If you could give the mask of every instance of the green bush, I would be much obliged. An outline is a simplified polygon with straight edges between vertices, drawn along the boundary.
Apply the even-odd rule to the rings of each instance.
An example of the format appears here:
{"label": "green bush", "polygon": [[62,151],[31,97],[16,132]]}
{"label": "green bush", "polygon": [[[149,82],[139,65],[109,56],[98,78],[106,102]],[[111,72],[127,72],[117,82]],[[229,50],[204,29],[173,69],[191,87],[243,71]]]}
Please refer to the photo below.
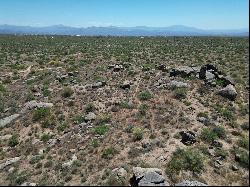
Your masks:
{"label": "green bush", "polygon": [[142,91],[138,96],[139,100],[144,101],[151,99],[153,97],[151,93],[147,90],[146,91]]}
{"label": "green bush", "polygon": [[50,114],[50,109],[48,108],[40,108],[36,109],[33,113],[33,121],[37,121],[45,118],[49,116],[50,116],[51,112]]}
{"label": "green bush", "polygon": [[15,135],[11,135],[13,136],[9,139],[8,144],[10,147],[14,147],[19,144],[18,135],[17,134],[13,134]]}
{"label": "green bush", "polygon": [[0,92],[6,92],[6,89],[4,85],[2,84],[0,84]]}
{"label": "green bush", "polygon": [[70,87],[65,87],[63,90],[62,96],[65,98],[67,98],[71,96],[71,94],[72,96],[74,92],[73,91]]}
{"label": "green bush", "polygon": [[99,135],[103,135],[108,131],[108,127],[105,125],[101,125],[99,126],[95,128],[94,127],[94,132]]}
{"label": "green bush", "polygon": [[185,149],[180,149],[178,148],[173,154],[171,159],[166,168],[166,173],[171,176],[172,176],[175,174],[179,175],[179,172],[183,170],[186,171],[198,172],[199,173],[203,170],[204,166],[204,161],[205,159],[201,152],[199,150],[188,148],[190,149],[183,150]]}
{"label": "green bush", "polygon": [[141,128],[135,127],[132,129],[132,133],[135,141],[138,141],[142,139],[144,134],[143,130]]}
{"label": "green bush", "polygon": [[59,131],[63,131],[68,128],[69,128],[69,125],[67,123],[63,123],[61,124],[57,127],[58,132]]}
{"label": "green bush", "polygon": [[47,134],[43,134],[41,137],[41,141],[45,142],[44,143],[48,142],[51,137],[51,135]]}
{"label": "green bush", "polygon": [[197,116],[197,117],[201,117],[208,118],[208,113],[206,112],[199,112]]}
{"label": "green bush", "polygon": [[90,103],[86,105],[85,110],[87,113],[92,112],[96,111],[95,110],[95,108],[94,104]]}
{"label": "green bush", "polygon": [[181,100],[182,100],[187,98],[187,89],[185,88],[176,88],[174,91],[174,95],[176,99]]}
{"label": "green bush", "polygon": [[107,159],[112,159],[115,154],[117,154],[117,150],[111,147],[109,148],[108,148],[103,151],[102,158]]}
{"label": "green bush", "polygon": [[217,126],[213,128],[213,131],[217,136],[218,137],[223,139],[226,138],[226,133],[224,127],[220,126]]}
{"label": "green bush", "polygon": [[246,149],[249,150],[249,137],[245,136],[242,136],[238,141],[238,145],[241,147]]}
{"label": "green bush", "polygon": [[239,158],[237,159],[237,163],[238,161],[240,165],[245,168],[249,168],[249,151],[242,149],[240,149],[236,151],[236,154],[240,155],[239,156]]}
{"label": "green bush", "polygon": [[211,143],[218,138],[217,134],[212,130],[209,128],[206,128],[202,129],[200,137],[202,140],[208,143]]}

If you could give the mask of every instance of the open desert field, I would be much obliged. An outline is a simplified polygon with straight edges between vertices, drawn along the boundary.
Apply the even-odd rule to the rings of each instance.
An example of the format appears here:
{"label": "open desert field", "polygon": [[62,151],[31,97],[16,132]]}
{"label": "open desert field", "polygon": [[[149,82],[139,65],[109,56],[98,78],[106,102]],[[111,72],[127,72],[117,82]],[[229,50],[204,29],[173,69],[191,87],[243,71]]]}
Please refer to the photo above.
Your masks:
{"label": "open desert field", "polygon": [[105,37],[49,36],[22,36],[0,35],[0,185],[7,185],[164,185],[175,185],[187,180],[208,185],[249,185],[249,37]]}

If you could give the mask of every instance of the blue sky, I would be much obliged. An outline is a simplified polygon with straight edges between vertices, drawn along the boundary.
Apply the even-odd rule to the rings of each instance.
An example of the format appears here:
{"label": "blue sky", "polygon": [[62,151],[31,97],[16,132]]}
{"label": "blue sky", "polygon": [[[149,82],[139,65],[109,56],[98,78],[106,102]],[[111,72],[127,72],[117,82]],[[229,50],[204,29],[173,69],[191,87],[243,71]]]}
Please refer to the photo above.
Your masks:
{"label": "blue sky", "polygon": [[196,27],[204,29],[230,29],[249,28],[249,0],[0,0],[0,24],[26,25],[37,26],[43,26],[63,24],[63,25],[79,27],[98,26],[150,26],[161,27],[173,25],[183,25]]}

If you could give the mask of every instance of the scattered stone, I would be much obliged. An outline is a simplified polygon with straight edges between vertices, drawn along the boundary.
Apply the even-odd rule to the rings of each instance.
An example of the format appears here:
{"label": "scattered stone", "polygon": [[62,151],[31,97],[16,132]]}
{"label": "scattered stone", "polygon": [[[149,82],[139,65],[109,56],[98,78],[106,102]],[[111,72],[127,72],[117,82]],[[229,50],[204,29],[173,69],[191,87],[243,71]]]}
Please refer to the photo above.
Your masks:
{"label": "scattered stone", "polygon": [[123,168],[116,168],[114,169],[113,169],[111,173],[113,173],[111,174],[117,178],[115,179],[123,179],[127,178],[127,174],[128,174],[126,170]]}
{"label": "scattered stone", "polygon": [[197,120],[198,121],[202,123],[207,126],[208,124],[209,126],[210,122],[208,118],[204,117],[198,117]]}
{"label": "scattered stone", "polygon": [[118,72],[124,69],[123,65],[115,65],[113,69],[114,72]]}
{"label": "scattered stone", "polygon": [[192,181],[186,180],[180,183],[174,185],[176,186],[206,186],[208,185],[197,181]]}
{"label": "scattered stone", "polygon": [[163,176],[163,173],[161,169],[155,168],[148,168],[134,167],[133,170],[133,176],[130,180],[131,187],[132,186],[169,186],[169,184],[165,179]]}
{"label": "scattered stone", "polygon": [[224,88],[220,89],[222,90],[218,90],[220,91],[217,93],[223,97],[227,98],[231,100],[235,100],[236,96],[237,96],[237,92],[234,86],[230,84],[231,85],[228,85]]}
{"label": "scattered stone", "polygon": [[4,141],[7,140],[8,140],[13,136],[9,134],[2,136],[0,136],[0,140]]}
{"label": "scattered stone", "polygon": [[190,131],[184,132],[185,131],[181,131],[180,134],[182,136],[182,140],[180,141],[185,145],[189,145],[187,146],[194,144],[196,142],[196,138],[194,133]]}
{"label": "scattered stone", "polygon": [[12,158],[7,160],[3,163],[0,164],[0,170],[4,169],[6,167],[19,161],[20,159],[20,157],[14,157],[16,158]]}
{"label": "scattered stone", "polygon": [[26,113],[28,110],[31,110],[35,108],[49,108],[53,107],[53,103],[38,102],[36,101],[32,101],[25,103],[24,106],[20,112],[22,114]]}
{"label": "scattered stone", "polygon": [[76,159],[77,161],[77,157],[74,155],[73,155],[70,161],[63,163],[62,166],[63,168],[67,168],[71,167],[71,166]]}
{"label": "scattered stone", "polygon": [[219,148],[222,148],[223,146],[223,144],[217,140],[215,140],[212,142],[212,146]]}
{"label": "scattered stone", "polygon": [[174,80],[168,83],[167,84],[168,87],[175,88],[189,88],[190,87],[188,83],[180,82],[182,81],[176,81]]}
{"label": "scattered stone", "polygon": [[12,115],[8,117],[1,119],[0,120],[0,128],[2,128],[8,125],[18,118],[20,115],[21,114],[15,114],[13,115]]}
{"label": "scattered stone", "polygon": [[236,165],[232,165],[232,170],[234,171],[238,171],[239,169]]}
{"label": "scattered stone", "polygon": [[22,186],[36,186],[38,184],[34,183],[26,182],[22,184],[20,185]]}
{"label": "scattered stone", "polygon": [[120,88],[124,89],[127,90],[125,89],[130,89],[131,83],[128,81],[124,81],[122,85],[120,85]]}
{"label": "scattered stone", "polygon": [[92,89],[95,89],[103,87],[107,84],[106,83],[105,81],[100,81],[94,84],[92,84]]}
{"label": "scattered stone", "polygon": [[96,119],[96,115],[92,112],[91,112],[87,114],[84,119],[86,120],[84,121],[92,121]]}
{"label": "scattered stone", "polygon": [[220,160],[216,160],[214,164],[215,168],[221,168],[223,165],[221,161]]}

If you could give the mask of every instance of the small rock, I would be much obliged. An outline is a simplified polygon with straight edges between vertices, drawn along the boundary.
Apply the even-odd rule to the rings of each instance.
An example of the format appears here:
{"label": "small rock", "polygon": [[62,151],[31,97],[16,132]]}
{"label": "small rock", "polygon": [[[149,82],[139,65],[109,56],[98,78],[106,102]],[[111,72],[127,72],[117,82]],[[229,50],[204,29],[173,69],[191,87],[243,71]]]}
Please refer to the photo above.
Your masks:
{"label": "small rock", "polygon": [[215,140],[212,142],[212,146],[220,148],[223,147],[223,144],[217,140]]}
{"label": "small rock", "polygon": [[26,182],[22,184],[20,185],[22,186],[36,186],[38,184],[34,183]]}
{"label": "small rock", "polygon": [[232,165],[232,170],[234,171],[238,171],[239,169],[236,165]]}
{"label": "small rock", "polygon": [[168,83],[167,84],[168,87],[175,88],[186,88],[190,87],[188,83],[180,82],[182,81],[176,81],[174,80]]}
{"label": "small rock", "polygon": [[186,180],[180,183],[174,185],[176,186],[206,186],[208,185],[197,181],[192,181]]}
{"label": "small rock", "polygon": [[124,89],[127,90],[125,89],[130,89],[131,83],[128,81],[124,81],[122,85],[120,85],[120,88]]}
{"label": "small rock", "polygon": [[237,96],[237,92],[233,85],[229,84],[231,85],[229,85],[224,88],[220,90],[219,90],[218,94],[222,96],[223,97],[227,98],[231,100],[235,100],[236,96]]}
{"label": "small rock", "polygon": [[92,112],[89,113],[85,116],[85,120],[88,121],[92,121],[96,119],[96,115]]}

